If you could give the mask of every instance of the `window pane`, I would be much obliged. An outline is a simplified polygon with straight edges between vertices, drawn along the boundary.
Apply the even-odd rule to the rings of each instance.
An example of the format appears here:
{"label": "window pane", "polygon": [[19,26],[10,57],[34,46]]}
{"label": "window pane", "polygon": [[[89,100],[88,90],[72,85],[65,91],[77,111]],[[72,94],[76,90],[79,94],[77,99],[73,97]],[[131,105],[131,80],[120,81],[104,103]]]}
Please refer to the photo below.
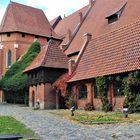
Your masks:
{"label": "window pane", "polygon": [[79,99],[82,99],[87,98],[87,87],[84,85],[82,85],[78,87],[79,97]]}
{"label": "window pane", "polygon": [[12,63],[12,54],[10,49],[7,54],[7,67],[10,67]]}

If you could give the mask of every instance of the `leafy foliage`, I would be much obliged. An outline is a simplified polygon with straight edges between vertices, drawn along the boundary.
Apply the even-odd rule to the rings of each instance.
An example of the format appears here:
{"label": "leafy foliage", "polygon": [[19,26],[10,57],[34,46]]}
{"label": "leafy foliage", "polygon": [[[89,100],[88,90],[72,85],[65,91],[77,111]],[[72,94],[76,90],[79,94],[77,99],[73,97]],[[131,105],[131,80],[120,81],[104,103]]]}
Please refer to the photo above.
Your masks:
{"label": "leafy foliage", "polygon": [[36,42],[32,43],[26,54],[18,61],[12,65],[10,69],[6,72],[5,76],[0,80],[0,88],[4,91],[8,93],[9,92],[16,93],[20,91],[20,92],[24,90],[24,92],[27,88],[27,74],[23,74],[24,69],[29,66],[34,59],[38,54],[40,51],[40,46],[39,42]]}
{"label": "leafy foliage", "polygon": [[106,112],[111,110],[112,107],[111,106],[108,100],[107,95],[109,83],[109,81],[107,77],[100,77],[96,78],[96,81],[97,89],[100,95],[99,94],[102,104],[102,110],[106,111]]}
{"label": "leafy foliage", "polygon": [[125,95],[126,98],[125,99],[124,106],[128,107],[130,113],[137,111],[140,106],[140,100],[139,102],[140,97],[140,93],[139,89],[140,85],[140,71],[135,71],[130,73],[129,72],[128,77],[124,78],[123,81],[123,88]]}
{"label": "leafy foliage", "polygon": [[72,92],[68,92],[67,90],[65,98],[65,104],[67,108],[70,108],[76,105],[74,99],[74,94]]}

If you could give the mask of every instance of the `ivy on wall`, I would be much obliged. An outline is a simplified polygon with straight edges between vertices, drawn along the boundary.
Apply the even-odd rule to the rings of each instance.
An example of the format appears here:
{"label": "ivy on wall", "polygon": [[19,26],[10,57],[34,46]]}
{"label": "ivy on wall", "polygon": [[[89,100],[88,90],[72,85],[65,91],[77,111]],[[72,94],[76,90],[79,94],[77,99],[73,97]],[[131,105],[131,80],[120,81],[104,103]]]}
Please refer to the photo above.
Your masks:
{"label": "ivy on wall", "polygon": [[139,110],[140,112],[140,71],[136,70],[138,71],[135,71],[125,74],[125,76],[121,74],[117,76],[115,75],[113,75],[101,77],[96,78],[96,83],[97,89],[99,93],[99,98],[101,99],[102,105],[102,109],[105,111],[109,111],[113,108],[112,107],[108,100],[107,95],[108,90],[110,82],[113,81],[114,83],[114,85],[122,84],[122,95],[124,95],[125,96],[124,107],[128,107],[130,113],[131,113],[135,112]]}
{"label": "ivy on wall", "polygon": [[137,112],[135,111],[140,110],[140,71],[134,71],[130,73],[129,72],[128,76],[123,79],[123,91],[125,95],[125,99],[124,106],[127,107],[128,107],[130,113]]}
{"label": "ivy on wall", "polygon": [[102,110],[106,112],[109,111],[113,110],[112,109],[112,108],[107,97],[107,95],[109,84],[109,78],[104,76],[105,77],[100,77],[96,78],[96,84],[99,95],[100,100],[101,98],[102,106]]}
{"label": "ivy on wall", "polygon": [[18,61],[12,65],[10,69],[6,72],[5,76],[0,80],[0,87],[5,93],[9,93],[15,95],[16,98],[17,93],[21,92],[22,93],[24,92],[28,89],[27,84],[27,74],[23,74],[24,69],[30,65],[32,61],[33,61],[40,51],[40,44],[39,42],[36,42],[32,43],[26,54]]}

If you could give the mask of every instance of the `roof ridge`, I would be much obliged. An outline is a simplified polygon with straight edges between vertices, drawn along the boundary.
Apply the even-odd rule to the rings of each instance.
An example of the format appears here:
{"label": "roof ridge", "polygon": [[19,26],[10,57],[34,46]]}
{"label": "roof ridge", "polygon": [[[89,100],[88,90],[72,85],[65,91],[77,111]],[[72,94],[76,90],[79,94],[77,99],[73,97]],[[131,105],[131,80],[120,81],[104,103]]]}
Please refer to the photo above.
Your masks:
{"label": "roof ridge", "polygon": [[46,60],[47,60],[47,57],[48,51],[50,47],[49,46],[49,41],[45,48],[45,53],[43,59],[42,57],[42,61],[41,65],[44,65]]}
{"label": "roof ridge", "polygon": [[13,4],[17,4],[18,5],[27,7],[38,10],[43,11],[42,9],[34,7],[27,5],[16,2],[11,1],[10,3]]}
{"label": "roof ridge", "polygon": [[66,51],[67,50],[74,38],[80,29],[85,20],[91,11],[91,10],[95,4],[96,0],[94,1],[92,6],[89,6],[89,7],[84,14],[83,19],[81,23],[78,23],[78,24],[74,30],[72,34],[72,38],[71,39],[68,43],[66,48],[63,50]]}
{"label": "roof ridge", "polygon": [[77,13],[86,7],[90,5],[89,4],[83,7],[71,14],[67,16],[62,19],[63,20],[68,18],[74,14]]}

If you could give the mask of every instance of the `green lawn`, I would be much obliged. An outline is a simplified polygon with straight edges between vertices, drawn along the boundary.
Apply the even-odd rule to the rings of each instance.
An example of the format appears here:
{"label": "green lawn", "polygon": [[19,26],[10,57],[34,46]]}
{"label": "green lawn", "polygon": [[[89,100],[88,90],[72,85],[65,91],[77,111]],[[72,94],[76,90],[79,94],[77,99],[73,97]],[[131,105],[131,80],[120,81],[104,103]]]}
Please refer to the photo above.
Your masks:
{"label": "green lawn", "polygon": [[16,120],[15,118],[7,116],[0,116],[0,134],[19,134],[25,138],[35,137],[36,134],[25,126],[25,125]]}
{"label": "green lawn", "polygon": [[109,113],[94,111],[89,111],[77,110],[73,113],[76,115],[72,116],[71,115],[71,114],[69,110],[56,110],[54,111],[50,111],[48,112],[54,115],[57,115],[58,117],[62,117],[69,120],[77,122],[84,122],[101,123],[112,123],[110,122],[115,123],[121,123],[140,122],[140,114],[130,114],[129,113],[128,118],[125,118],[124,114],[120,112],[109,112]]}

